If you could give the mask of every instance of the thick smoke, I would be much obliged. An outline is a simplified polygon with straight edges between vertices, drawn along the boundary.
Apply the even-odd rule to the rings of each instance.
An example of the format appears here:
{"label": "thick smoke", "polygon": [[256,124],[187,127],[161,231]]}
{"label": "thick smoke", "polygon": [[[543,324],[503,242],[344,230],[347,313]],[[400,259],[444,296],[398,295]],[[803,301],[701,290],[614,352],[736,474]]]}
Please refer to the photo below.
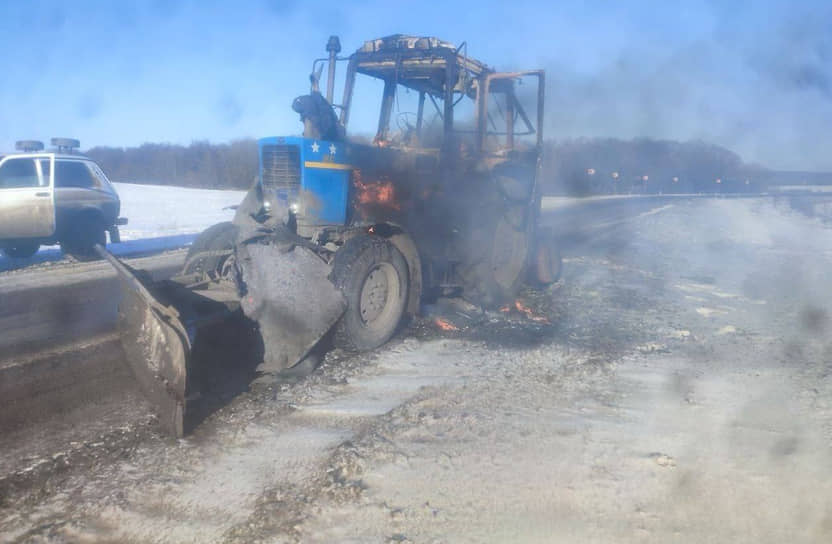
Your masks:
{"label": "thick smoke", "polygon": [[547,134],[556,139],[583,137],[653,138],[684,141],[701,140],[724,146],[740,154],[746,161],[759,163],[771,168],[793,170],[832,170],[832,159],[825,144],[832,121],[832,37],[832,10],[826,8],[803,10],[755,6],[730,9],[716,6],[714,12],[716,20],[709,34],[667,50],[641,48],[639,35],[592,71],[565,60],[548,63]]}

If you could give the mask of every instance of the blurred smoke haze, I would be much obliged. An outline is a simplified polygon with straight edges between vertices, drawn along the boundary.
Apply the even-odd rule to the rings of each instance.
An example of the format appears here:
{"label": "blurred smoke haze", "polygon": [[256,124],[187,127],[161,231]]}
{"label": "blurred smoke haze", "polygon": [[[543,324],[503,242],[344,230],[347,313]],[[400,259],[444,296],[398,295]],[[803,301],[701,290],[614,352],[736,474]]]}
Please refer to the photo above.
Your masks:
{"label": "blurred smoke haze", "polygon": [[[51,2],[3,3],[0,7],[0,45],[5,53],[3,84],[0,90],[0,149],[10,149],[17,138],[68,135],[80,138],[85,147],[138,145],[144,141],[186,143],[198,138],[216,141],[300,132],[299,122],[289,107],[293,97],[308,91],[307,77],[314,57],[323,56],[327,36],[338,33],[346,55],[364,40],[397,32],[433,35],[457,43],[467,41],[470,54],[499,69],[548,68],[547,137],[558,140],[582,137],[611,137],[709,141],[738,152],[745,161],[791,170],[832,170],[832,156],[825,150],[826,134],[832,123],[832,7],[822,2],[688,2],[671,5],[648,3],[518,1],[511,4],[463,1],[416,11],[384,1],[298,3],[270,0],[237,6],[209,1],[111,3],[94,0],[81,0],[68,6]],[[355,119],[371,119],[375,104],[357,104]],[[374,126],[350,126],[353,133],[371,132]]]}
{"label": "blurred smoke haze", "polygon": [[550,136],[640,137],[681,140],[700,139],[728,147],[748,161],[761,163],[771,168],[817,170],[832,168],[826,149],[828,129],[832,120],[832,44],[828,28],[832,28],[832,10],[828,7],[808,6],[784,9],[773,6],[726,9],[714,6],[713,30],[672,49],[639,47],[639,36],[589,73],[558,58],[549,63],[548,113]]}

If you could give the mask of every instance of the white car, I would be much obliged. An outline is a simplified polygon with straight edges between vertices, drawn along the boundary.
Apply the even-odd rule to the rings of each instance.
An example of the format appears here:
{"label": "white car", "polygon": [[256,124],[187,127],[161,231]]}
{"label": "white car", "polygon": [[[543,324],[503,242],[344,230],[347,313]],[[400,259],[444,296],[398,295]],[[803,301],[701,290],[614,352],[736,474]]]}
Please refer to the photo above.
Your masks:
{"label": "white car", "polygon": [[17,149],[23,152],[0,156],[0,248],[8,257],[23,258],[32,256],[41,245],[60,244],[64,252],[79,256],[90,256],[94,254],[93,245],[106,243],[106,233],[109,232],[111,242],[119,242],[118,226],[128,223],[126,218],[120,218],[120,200],[115,190],[99,166],[89,158],[72,151],[80,145],[77,140],[53,138],[52,143],[57,149],[51,152],[44,152],[42,143],[35,141],[17,142]]}

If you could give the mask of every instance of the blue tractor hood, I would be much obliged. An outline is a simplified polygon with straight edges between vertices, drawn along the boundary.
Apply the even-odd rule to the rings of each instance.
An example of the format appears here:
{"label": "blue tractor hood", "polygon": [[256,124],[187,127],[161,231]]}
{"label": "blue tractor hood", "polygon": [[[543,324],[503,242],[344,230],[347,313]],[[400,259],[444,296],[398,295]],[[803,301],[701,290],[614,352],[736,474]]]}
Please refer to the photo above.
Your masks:
{"label": "blue tractor hood", "polygon": [[281,206],[285,206],[295,214],[299,228],[311,228],[323,226],[341,226],[346,224],[350,182],[353,167],[350,162],[351,150],[347,142],[337,142],[299,137],[268,137],[258,140],[259,170],[259,182],[262,186],[266,198],[272,198]]}

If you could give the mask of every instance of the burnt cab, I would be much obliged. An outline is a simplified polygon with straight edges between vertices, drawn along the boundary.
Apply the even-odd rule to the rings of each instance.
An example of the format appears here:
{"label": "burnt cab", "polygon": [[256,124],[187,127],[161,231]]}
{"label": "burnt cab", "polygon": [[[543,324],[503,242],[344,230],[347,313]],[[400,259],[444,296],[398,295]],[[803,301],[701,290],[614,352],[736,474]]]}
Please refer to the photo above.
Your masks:
{"label": "burnt cab", "polygon": [[112,242],[119,242],[118,225],[126,224],[126,218],[120,218],[120,200],[115,190],[99,166],[89,158],[73,152],[69,144],[77,144],[76,140],[52,139],[57,148],[55,152],[44,152],[40,142],[18,142],[19,153],[9,154],[0,159],[0,248],[8,257],[23,258],[33,255],[41,245],[60,244],[64,251],[79,256],[89,256],[94,254],[93,246],[98,243],[105,244],[107,231]]}

